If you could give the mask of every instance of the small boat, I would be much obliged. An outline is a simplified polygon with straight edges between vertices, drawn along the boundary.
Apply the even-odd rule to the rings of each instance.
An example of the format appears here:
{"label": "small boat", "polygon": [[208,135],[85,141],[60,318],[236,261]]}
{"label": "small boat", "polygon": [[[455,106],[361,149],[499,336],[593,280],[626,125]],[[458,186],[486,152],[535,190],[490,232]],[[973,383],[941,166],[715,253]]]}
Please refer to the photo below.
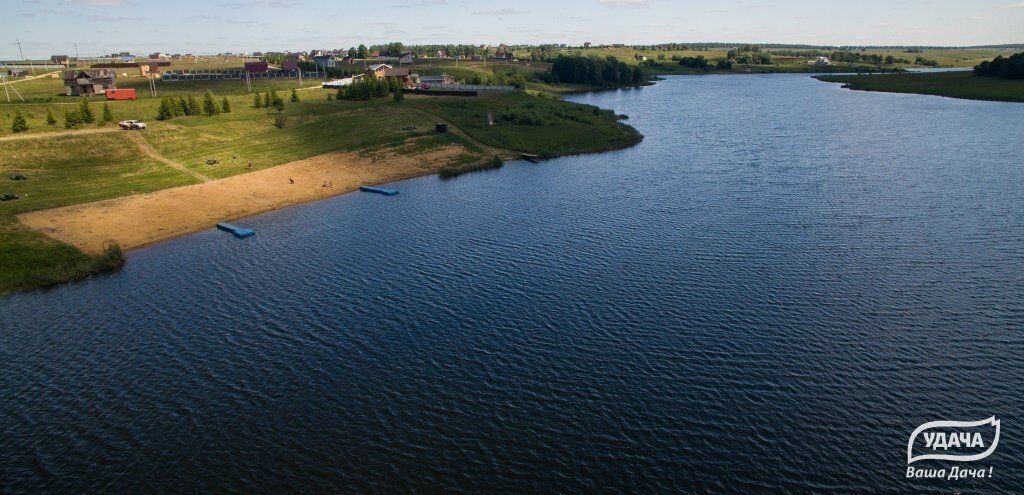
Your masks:
{"label": "small boat", "polygon": [[399,194],[400,191],[397,189],[393,189],[381,188],[370,186],[360,186],[359,190],[363,192],[367,192],[379,194],[387,196],[393,196]]}
{"label": "small boat", "polygon": [[242,228],[229,223],[222,222],[216,225],[217,229],[228,232],[232,234],[238,238],[243,238],[251,236],[255,234],[255,230],[252,229]]}
{"label": "small boat", "polygon": [[532,163],[539,163],[541,158],[539,155],[533,154],[522,153],[521,156],[524,159]]}

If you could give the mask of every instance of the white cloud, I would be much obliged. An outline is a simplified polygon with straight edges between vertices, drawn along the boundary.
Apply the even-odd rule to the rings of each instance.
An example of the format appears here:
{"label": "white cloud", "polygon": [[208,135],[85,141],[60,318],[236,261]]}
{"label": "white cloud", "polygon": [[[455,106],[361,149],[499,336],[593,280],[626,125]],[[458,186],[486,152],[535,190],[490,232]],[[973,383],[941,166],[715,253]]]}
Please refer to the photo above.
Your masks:
{"label": "white cloud", "polygon": [[1024,8],[1024,1],[1016,3],[1007,6],[1007,8]]}
{"label": "white cloud", "polygon": [[68,0],[64,3],[78,5],[101,6],[115,6],[128,5],[132,3],[127,0]]}
{"label": "white cloud", "polygon": [[644,6],[648,5],[648,0],[600,0],[601,4],[609,6],[625,6],[629,7]]}

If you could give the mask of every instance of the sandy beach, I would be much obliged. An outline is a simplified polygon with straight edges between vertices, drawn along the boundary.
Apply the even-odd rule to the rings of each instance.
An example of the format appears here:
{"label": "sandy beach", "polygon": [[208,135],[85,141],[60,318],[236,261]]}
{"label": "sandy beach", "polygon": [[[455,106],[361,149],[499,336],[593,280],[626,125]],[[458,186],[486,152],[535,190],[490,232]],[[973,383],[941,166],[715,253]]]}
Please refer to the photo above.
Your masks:
{"label": "sandy beach", "polygon": [[[467,152],[463,146],[453,145],[411,155],[396,153],[366,157],[354,152],[325,154],[254,172],[187,186],[162,190],[150,193],[21,214],[17,218],[26,225],[56,239],[73,245],[87,252],[100,252],[106,244],[113,242],[128,250],[182,235],[214,227],[217,222],[236,219],[287,206],[320,199],[352,191],[364,184],[377,184],[434,173],[454,157]],[[334,187],[322,187],[326,181]]]}

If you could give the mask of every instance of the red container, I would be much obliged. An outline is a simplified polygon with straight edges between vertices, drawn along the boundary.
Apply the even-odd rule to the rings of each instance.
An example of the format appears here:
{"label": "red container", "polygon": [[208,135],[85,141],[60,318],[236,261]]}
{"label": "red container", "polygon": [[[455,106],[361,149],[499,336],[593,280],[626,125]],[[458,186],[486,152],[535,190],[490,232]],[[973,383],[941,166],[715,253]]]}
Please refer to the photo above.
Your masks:
{"label": "red container", "polygon": [[105,91],[106,99],[109,100],[134,100],[136,97],[136,92],[134,88],[129,88],[127,89],[108,89]]}

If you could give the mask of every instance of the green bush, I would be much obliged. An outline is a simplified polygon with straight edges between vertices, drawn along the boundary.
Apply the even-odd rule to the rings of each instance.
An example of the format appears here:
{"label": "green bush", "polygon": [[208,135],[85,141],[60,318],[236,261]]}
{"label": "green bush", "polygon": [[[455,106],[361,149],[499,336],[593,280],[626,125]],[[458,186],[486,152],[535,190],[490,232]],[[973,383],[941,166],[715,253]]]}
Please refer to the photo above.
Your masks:
{"label": "green bush", "polygon": [[21,132],[27,131],[28,127],[27,122],[20,110],[16,110],[13,118],[11,127],[12,131],[16,133]]}

